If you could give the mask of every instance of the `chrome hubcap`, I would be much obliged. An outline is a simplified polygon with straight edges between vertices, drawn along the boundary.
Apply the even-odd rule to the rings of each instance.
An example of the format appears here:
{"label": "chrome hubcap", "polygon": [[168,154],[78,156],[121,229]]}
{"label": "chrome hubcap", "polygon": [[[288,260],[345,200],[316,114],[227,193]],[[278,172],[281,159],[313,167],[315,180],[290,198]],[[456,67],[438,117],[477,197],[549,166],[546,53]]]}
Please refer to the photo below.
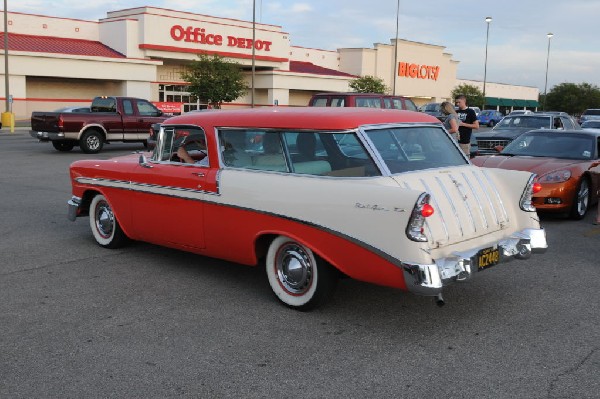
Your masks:
{"label": "chrome hubcap", "polygon": [[114,227],[114,216],[110,207],[105,201],[98,202],[95,212],[96,228],[100,235],[105,238],[109,238],[112,234]]}
{"label": "chrome hubcap", "polygon": [[93,136],[88,137],[87,140],[88,147],[93,150],[99,148],[100,142],[99,138],[97,136]]}
{"label": "chrome hubcap", "polygon": [[294,243],[287,243],[279,249],[276,259],[276,265],[278,278],[283,287],[289,292],[293,294],[299,295],[308,291],[312,283],[313,275],[313,266],[308,255],[302,246]]}

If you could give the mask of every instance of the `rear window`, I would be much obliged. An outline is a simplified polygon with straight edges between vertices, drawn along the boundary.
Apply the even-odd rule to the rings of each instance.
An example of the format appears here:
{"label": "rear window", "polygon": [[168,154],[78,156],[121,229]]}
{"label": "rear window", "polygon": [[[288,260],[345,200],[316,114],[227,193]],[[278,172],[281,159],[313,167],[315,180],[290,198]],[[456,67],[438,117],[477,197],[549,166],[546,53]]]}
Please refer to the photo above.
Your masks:
{"label": "rear window", "polygon": [[116,99],[108,97],[98,97],[93,100],[91,107],[91,112],[116,112],[117,109],[116,104]]}
{"label": "rear window", "polygon": [[366,131],[368,137],[392,174],[434,168],[460,166],[468,163],[451,138],[439,127],[399,127],[395,128],[374,129]]}

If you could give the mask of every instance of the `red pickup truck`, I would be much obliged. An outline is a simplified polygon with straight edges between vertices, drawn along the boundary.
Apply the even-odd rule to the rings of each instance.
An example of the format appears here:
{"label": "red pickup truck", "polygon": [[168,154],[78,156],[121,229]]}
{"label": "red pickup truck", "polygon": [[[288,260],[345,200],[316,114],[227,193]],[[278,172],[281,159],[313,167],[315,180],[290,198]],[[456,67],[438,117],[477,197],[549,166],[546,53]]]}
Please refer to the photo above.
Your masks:
{"label": "red pickup truck", "polygon": [[33,112],[31,118],[31,136],[44,142],[50,141],[57,151],[70,151],[75,146],[79,146],[84,153],[97,153],[101,151],[104,144],[112,141],[131,142],[140,142],[146,146],[151,124],[163,122],[167,117],[151,103],[147,100],[129,97],[95,97],[90,107],[91,111],[86,113],[74,112]]}

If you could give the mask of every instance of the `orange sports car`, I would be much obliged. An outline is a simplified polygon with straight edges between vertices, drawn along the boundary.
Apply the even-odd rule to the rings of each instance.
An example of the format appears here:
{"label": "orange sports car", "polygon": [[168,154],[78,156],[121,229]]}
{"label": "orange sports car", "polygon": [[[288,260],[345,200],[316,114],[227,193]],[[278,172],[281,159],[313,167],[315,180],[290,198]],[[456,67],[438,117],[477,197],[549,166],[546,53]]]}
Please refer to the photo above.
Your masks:
{"label": "orange sports car", "polygon": [[542,189],[538,193],[534,194],[533,203],[539,212],[553,212],[568,213],[572,219],[582,219],[590,207],[598,201],[600,186],[600,173],[590,173],[590,169],[600,166],[600,130],[552,130],[540,129],[527,132],[519,136],[510,143],[497,155],[483,156],[476,157],[471,160],[473,164],[483,167],[528,171],[537,174],[536,182],[541,183]]}

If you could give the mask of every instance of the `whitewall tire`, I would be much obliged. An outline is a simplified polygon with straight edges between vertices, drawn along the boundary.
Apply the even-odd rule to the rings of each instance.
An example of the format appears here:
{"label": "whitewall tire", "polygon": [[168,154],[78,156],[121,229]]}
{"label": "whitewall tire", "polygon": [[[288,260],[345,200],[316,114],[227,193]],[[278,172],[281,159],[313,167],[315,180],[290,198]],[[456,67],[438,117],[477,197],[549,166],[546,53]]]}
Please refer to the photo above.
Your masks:
{"label": "whitewall tire", "polygon": [[97,243],[101,246],[107,248],[117,248],[122,246],[127,243],[128,239],[122,230],[117,220],[107,199],[102,195],[98,194],[93,199],[90,205],[89,214],[90,227],[93,235]]}
{"label": "whitewall tire", "polygon": [[331,266],[321,259],[316,257],[310,249],[288,237],[278,236],[270,245],[266,259],[266,273],[272,290],[279,300],[289,307],[299,310],[309,310],[322,304],[331,296],[335,288],[337,280],[337,271]]}

